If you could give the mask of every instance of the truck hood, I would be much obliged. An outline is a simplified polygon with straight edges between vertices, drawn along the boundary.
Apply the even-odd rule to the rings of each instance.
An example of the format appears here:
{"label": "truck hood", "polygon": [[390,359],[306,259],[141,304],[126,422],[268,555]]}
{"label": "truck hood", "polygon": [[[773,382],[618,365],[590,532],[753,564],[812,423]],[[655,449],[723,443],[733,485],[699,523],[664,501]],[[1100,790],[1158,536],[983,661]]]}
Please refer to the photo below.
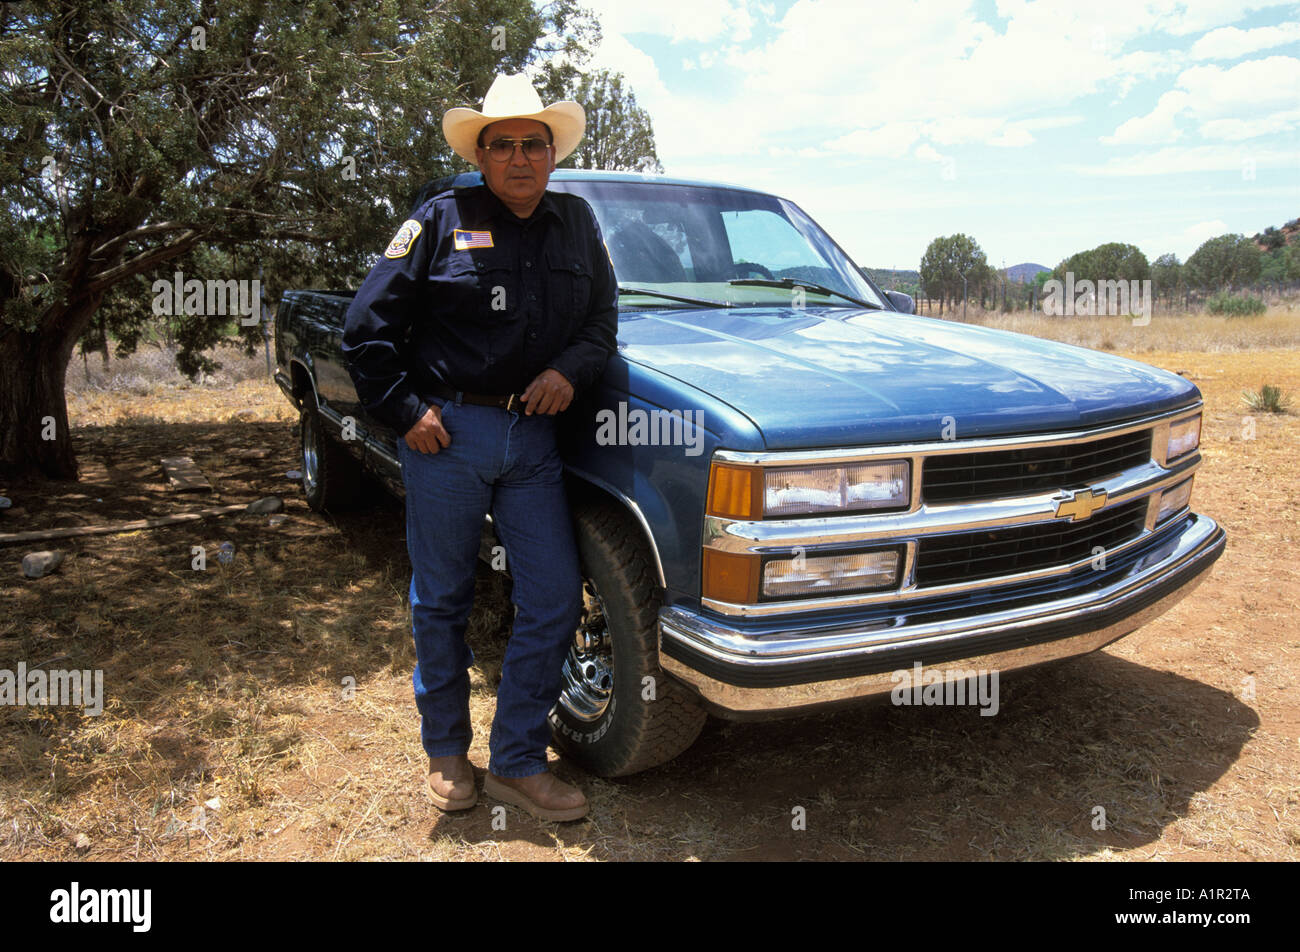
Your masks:
{"label": "truck hood", "polygon": [[950,416],[949,438],[963,439],[1094,427],[1188,405],[1200,397],[1196,387],[1181,377],[1135,361],[1048,340],[966,324],[876,310],[783,307],[624,312],[620,316],[619,355],[702,391],[699,404],[672,409],[707,408],[707,398],[719,399],[753,420],[769,449],[827,447],[941,439]]}

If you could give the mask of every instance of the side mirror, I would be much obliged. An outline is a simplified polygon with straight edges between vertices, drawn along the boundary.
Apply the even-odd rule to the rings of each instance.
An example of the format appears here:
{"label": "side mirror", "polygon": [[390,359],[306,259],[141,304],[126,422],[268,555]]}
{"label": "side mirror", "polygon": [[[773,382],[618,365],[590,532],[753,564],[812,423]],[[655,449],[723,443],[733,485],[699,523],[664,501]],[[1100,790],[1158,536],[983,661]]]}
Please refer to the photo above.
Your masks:
{"label": "side mirror", "polygon": [[885,293],[896,311],[906,314],[916,314],[915,301],[911,296],[899,291],[887,290]]}

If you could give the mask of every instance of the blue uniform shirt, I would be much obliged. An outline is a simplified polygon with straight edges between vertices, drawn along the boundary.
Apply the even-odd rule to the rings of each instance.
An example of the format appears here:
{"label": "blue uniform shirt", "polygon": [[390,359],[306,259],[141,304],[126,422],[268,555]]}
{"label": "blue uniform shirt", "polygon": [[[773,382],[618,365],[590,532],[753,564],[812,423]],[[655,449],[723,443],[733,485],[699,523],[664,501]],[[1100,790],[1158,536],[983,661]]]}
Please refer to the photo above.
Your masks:
{"label": "blue uniform shirt", "polygon": [[520,392],[544,369],[556,369],[580,393],[598,379],[617,344],[617,282],[593,212],[582,197],[547,190],[529,219],[517,218],[485,185],[444,190],[419,205],[393,239],[357,293],[347,313],[341,349],[362,404],[371,415],[404,435],[429,409],[429,384],[437,382],[459,391],[498,395]]}

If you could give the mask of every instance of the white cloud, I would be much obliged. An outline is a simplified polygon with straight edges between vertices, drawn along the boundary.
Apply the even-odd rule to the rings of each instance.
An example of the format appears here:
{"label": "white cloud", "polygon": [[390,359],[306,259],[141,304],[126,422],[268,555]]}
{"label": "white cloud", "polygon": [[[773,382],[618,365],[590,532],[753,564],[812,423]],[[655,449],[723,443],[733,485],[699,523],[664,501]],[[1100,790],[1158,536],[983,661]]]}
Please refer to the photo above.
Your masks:
{"label": "white cloud", "polygon": [[855,130],[825,143],[826,153],[841,153],[854,156],[900,158],[904,157],[920,135],[920,124],[912,122],[894,122],[873,127]]}
{"label": "white cloud", "polygon": [[924,161],[943,162],[950,161],[951,157],[943,155],[927,143],[922,143],[915,148],[914,154],[917,159]]}
{"label": "white cloud", "polygon": [[999,134],[987,140],[989,145],[1001,147],[1024,147],[1033,144],[1036,140],[1030,131],[1022,125],[1008,126]]}
{"label": "white cloud", "polygon": [[1172,252],[1184,263],[1191,254],[1208,239],[1232,232],[1231,225],[1220,219],[1199,221],[1176,230],[1148,237],[1142,239],[1141,246],[1147,250],[1148,258],[1152,261],[1161,254]]}
{"label": "white cloud", "polygon": [[1251,12],[1282,6],[1291,6],[1293,0],[1220,0],[1174,0],[1170,2],[1146,3],[1146,9],[1162,10],[1161,29],[1176,36],[1188,35],[1238,21]]}
{"label": "white cloud", "polygon": [[1227,118],[1208,121],[1202,125],[1200,132],[1205,138],[1233,142],[1270,135],[1292,132],[1300,125],[1300,110],[1290,110],[1276,113],[1270,116],[1254,119]]}
{"label": "white cloud", "polygon": [[1293,123],[1296,103],[1300,95],[1300,59],[1284,56],[1271,56],[1261,59],[1246,61],[1228,68],[1215,65],[1194,66],[1183,71],[1175,82],[1177,88],[1163,94],[1151,113],[1129,119],[1101,141],[1107,144],[1151,144],[1178,140],[1182,135],[1177,119],[1199,124],[1199,133],[1206,138],[1235,140],[1287,130]]}
{"label": "white cloud", "polygon": [[584,0],[582,6],[592,9],[597,15],[604,33],[632,34],[643,33],[667,36],[674,41],[708,41],[718,39],[742,42],[751,38],[753,20],[744,0],[660,0],[653,4],[631,3],[626,0]]}
{"label": "white cloud", "polygon": [[1119,126],[1111,136],[1103,136],[1101,142],[1112,145],[1151,144],[1176,141],[1182,134],[1175,124],[1175,118],[1187,108],[1189,96],[1185,91],[1175,90],[1163,94],[1154,109],[1148,115],[1130,118]]}
{"label": "white cloud", "polygon": [[1198,39],[1191,47],[1190,54],[1194,59],[1234,59],[1258,51],[1300,41],[1300,22],[1290,22],[1275,26],[1261,27],[1245,30],[1234,27],[1225,27],[1213,30]]}
{"label": "white cloud", "polygon": [[1112,177],[1155,176],[1197,172],[1218,172],[1241,174],[1247,169],[1295,167],[1296,158],[1294,153],[1271,149],[1244,151],[1240,148],[1218,145],[1204,145],[1195,147],[1168,147],[1124,157],[1116,157],[1097,165],[1066,165],[1067,170],[1083,175]]}

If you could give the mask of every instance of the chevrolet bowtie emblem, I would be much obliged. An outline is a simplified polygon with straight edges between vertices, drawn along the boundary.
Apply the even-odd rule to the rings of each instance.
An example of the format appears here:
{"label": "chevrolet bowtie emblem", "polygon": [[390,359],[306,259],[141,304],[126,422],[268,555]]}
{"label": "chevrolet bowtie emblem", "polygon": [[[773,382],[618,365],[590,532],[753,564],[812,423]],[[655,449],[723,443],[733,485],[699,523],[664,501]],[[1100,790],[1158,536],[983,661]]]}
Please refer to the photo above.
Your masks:
{"label": "chevrolet bowtie emblem", "polygon": [[1072,522],[1082,521],[1090,518],[1093,513],[1105,505],[1107,500],[1107,490],[1084,489],[1076,491],[1067,491],[1063,498],[1055,499],[1055,516],[1059,518],[1069,516]]}

